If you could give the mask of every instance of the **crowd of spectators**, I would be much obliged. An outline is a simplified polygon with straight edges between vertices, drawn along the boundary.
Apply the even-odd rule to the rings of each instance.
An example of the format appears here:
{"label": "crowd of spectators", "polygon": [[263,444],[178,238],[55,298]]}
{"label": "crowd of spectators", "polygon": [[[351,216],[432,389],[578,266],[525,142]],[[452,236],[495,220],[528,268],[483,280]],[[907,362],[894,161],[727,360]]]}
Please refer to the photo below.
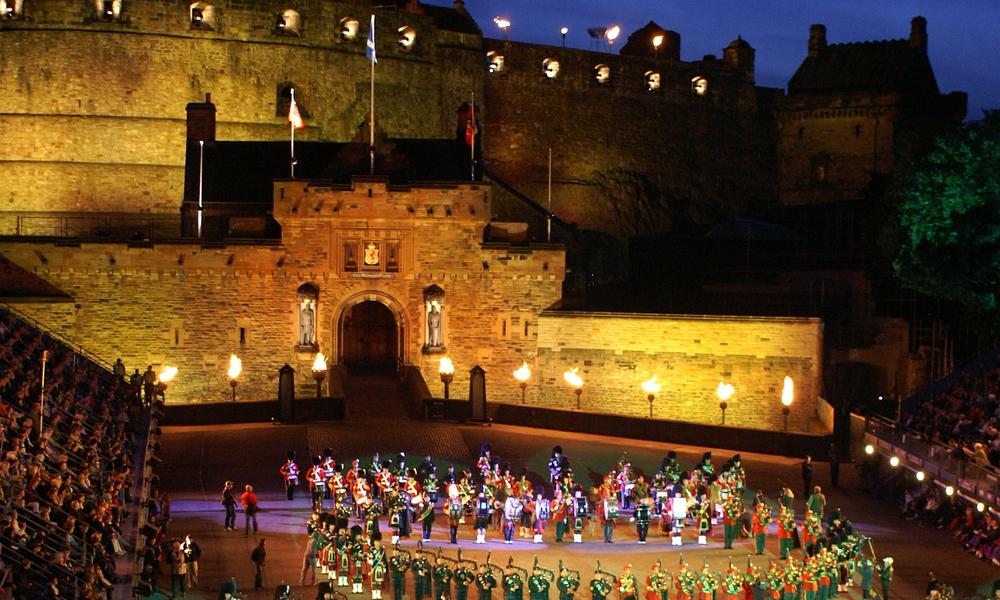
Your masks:
{"label": "crowd of spectators", "polygon": [[903,426],[917,432],[928,441],[943,444],[950,447],[953,456],[966,458],[977,465],[1000,466],[1000,387],[1000,365],[981,363],[976,367],[958,374],[945,389],[932,393],[927,400],[918,404],[915,410],[904,413],[902,420]]}
{"label": "crowd of spectators", "polygon": [[[114,584],[126,573],[118,573],[115,560],[131,549],[122,536],[133,478],[133,450],[136,444],[141,406],[125,381],[5,311],[0,311],[0,597],[42,599],[78,597],[89,599],[109,598]],[[45,386],[41,388],[42,351],[46,351]]]}

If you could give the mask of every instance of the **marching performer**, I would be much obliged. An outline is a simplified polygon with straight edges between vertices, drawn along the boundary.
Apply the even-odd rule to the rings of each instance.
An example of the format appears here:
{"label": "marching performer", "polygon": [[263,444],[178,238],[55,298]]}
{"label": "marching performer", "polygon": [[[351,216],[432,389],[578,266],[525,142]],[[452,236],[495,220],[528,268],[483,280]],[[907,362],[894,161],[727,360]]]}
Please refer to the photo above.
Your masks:
{"label": "marching performer", "polygon": [[779,507],[778,527],[779,549],[779,558],[783,560],[789,559],[793,544],[793,538],[796,528],[793,510],[783,505]]}
{"label": "marching performer", "polygon": [[573,502],[568,496],[564,497],[561,489],[557,488],[555,496],[552,501],[551,506],[551,516],[555,523],[555,542],[562,543],[565,533],[568,528],[568,522],[571,505],[566,502]]}
{"label": "marching performer", "polygon": [[755,505],[755,509],[752,520],[752,532],[755,542],[755,553],[758,555],[763,555],[765,550],[766,538],[768,531],[768,526],[771,520],[771,509],[769,504],[765,498],[759,496],[758,501]]}
{"label": "marching performer", "polygon": [[672,522],[671,537],[671,546],[682,546],[682,532],[684,523],[687,517],[688,509],[687,501],[679,487],[675,489],[674,498],[672,498],[669,505]]}
{"label": "marching performer", "polygon": [[468,596],[468,587],[476,580],[476,575],[468,566],[469,562],[460,559],[458,564],[454,572],[455,592],[455,600],[467,600]]}
{"label": "marching performer", "polygon": [[635,575],[631,571],[632,564],[626,564],[623,569],[623,573],[618,580],[618,589],[620,596],[620,600],[636,600],[637,588],[637,583]]}
{"label": "marching performer", "polygon": [[496,588],[498,583],[488,563],[479,565],[476,577],[476,586],[478,591],[477,600],[492,600],[492,590]]}
{"label": "marching performer", "polygon": [[446,562],[444,558],[439,555],[436,560],[432,575],[434,588],[434,600],[450,599],[451,581],[453,577],[453,572]]}
{"label": "marching performer", "polygon": [[534,519],[533,526],[533,534],[534,532],[533,543],[543,543],[543,536],[547,521],[550,517],[550,503],[545,499],[541,493],[537,493],[533,515]]}
{"label": "marching performer", "polygon": [[[323,452],[322,467],[324,479],[327,483],[336,475],[336,462],[333,458],[332,448],[325,448]],[[332,491],[329,485],[325,485],[324,488],[324,499],[333,499]]]}
{"label": "marching performer", "polygon": [[411,568],[414,576],[414,595],[413,600],[423,600],[425,594],[430,593],[431,583],[431,566],[424,554],[422,548],[418,546]]}
{"label": "marching performer", "polygon": [[646,544],[646,539],[648,534],[649,524],[651,514],[652,498],[647,496],[638,501],[633,516],[631,520],[635,522],[638,539],[638,544]]}
{"label": "marching performer", "polygon": [[286,456],[286,460],[279,470],[284,480],[287,500],[294,500],[294,488],[298,485],[299,473],[299,469],[295,461],[296,455],[294,451],[289,451]]}
{"label": "marching performer", "polygon": [[544,571],[537,566],[537,558],[536,560],[536,566],[528,580],[529,596],[530,600],[548,600],[551,581]]}
{"label": "marching performer", "polygon": [[368,556],[369,565],[371,577],[371,584],[372,600],[380,600],[382,597],[382,592],[385,580],[387,565],[385,549],[381,546],[381,535],[376,533],[372,538],[372,544]]}
{"label": "marching performer", "polygon": [[352,530],[353,538],[350,549],[352,584],[352,593],[359,594],[364,592],[363,587],[368,565],[367,560],[367,545],[359,527],[355,526]]}
{"label": "marching performer", "polygon": [[723,506],[724,549],[733,549],[733,543],[739,535],[739,523],[743,513],[743,509],[742,502],[737,493],[729,493]]}
{"label": "marching performer", "polygon": [[411,557],[408,551],[400,549],[396,544],[395,549],[392,557],[389,560],[389,569],[392,573],[393,595],[393,600],[402,600],[405,594],[406,574],[410,567]]}
{"label": "marching performer", "polygon": [[311,500],[314,510],[322,511],[322,500],[326,483],[325,476],[321,464],[321,457],[315,456],[312,461],[312,465],[306,474],[311,496]]}
{"label": "marching performer", "polygon": [[651,566],[651,571],[646,580],[646,589],[645,600],[667,600],[669,593],[669,588],[667,575],[661,570],[662,564],[658,561]]}
{"label": "marching performer", "polygon": [[604,543],[613,543],[614,526],[618,515],[618,499],[610,487],[602,490],[601,509],[600,513]]}
{"label": "marching performer", "polygon": [[520,499],[515,494],[510,494],[505,501],[503,512],[503,529],[505,544],[512,544],[515,527],[520,521],[523,505]]}
{"label": "marching performer", "polygon": [[457,544],[457,538],[458,528],[464,512],[464,506],[460,494],[460,490],[458,484],[454,483],[447,484],[448,497],[446,504],[449,518],[450,538],[450,544]]}
{"label": "marching performer", "polygon": [[435,514],[434,505],[431,501],[429,495],[425,493],[422,497],[422,502],[419,506],[419,514],[418,519],[421,523],[422,527],[422,542],[430,542]]}
{"label": "marching performer", "polygon": [[575,493],[573,512],[574,519],[573,526],[574,535],[573,533],[574,543],[582,543],[582,534],[586,519],[588,518],[588,504],[587,499],[583,494],[581,490],[577,490]]}
{"label": "marching performer", "polygon": [[557,581],[557,587],[559,591],[559,600],[573,600],[575,592],[578,590],[580,583],[579,573],[568,569],[560,564],[560,575]]}
{"label": "marching performer", "polygon": [[492,512],[491,503],[486,494],[485,490],[481,490],[475,501],[475,515],[476,543],[479,544],[485,543],[485,539],[486,531],[489,525],[490,517]]}

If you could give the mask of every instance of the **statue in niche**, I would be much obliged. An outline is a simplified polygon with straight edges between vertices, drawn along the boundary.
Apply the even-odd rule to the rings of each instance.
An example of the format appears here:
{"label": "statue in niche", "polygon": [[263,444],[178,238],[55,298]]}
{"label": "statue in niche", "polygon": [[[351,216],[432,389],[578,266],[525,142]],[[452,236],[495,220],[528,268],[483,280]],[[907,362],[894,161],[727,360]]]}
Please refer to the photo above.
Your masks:
{"label": "statue in niche", "polygon": [[305,297],[299,299],[299,346],[316,346],[316,313],[315,315],[316,299]]}
{"label": "statue in niche", "polygon": [[431,286],[424,291],[426,334],[424,348],[424,352],[439,352],[445,349],[443,329],[444,292],[438,286]]}

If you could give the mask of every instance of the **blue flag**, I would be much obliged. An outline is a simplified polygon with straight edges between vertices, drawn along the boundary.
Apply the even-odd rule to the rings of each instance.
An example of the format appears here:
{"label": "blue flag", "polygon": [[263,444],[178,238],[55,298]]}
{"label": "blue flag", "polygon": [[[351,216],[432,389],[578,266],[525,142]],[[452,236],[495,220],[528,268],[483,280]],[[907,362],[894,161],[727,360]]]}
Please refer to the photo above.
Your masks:
{"label": "blue flag", "polygon": [[377,63],[375,43],[375,17],[372,13],[371,18],[369,33],[366,46],[366,57],[373,63]]}

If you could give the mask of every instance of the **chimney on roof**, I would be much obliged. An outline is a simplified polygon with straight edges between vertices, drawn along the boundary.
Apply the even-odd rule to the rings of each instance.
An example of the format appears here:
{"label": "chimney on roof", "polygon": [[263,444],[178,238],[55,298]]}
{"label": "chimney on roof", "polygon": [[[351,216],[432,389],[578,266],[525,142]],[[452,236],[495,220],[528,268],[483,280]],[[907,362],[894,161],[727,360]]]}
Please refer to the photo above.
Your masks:
{"label": "chimney on roof", "polygon": [[468,14],[467,11],[464,0],[454,0],[454,9],[459,13],[464,15]]}
{"label": "chimney on roof", "polygon": [[210,93],[206,93],[205,102],[196,102],[187,104],[186,108],[187,118],[187,141],[197,141],[214,142],[216,134],[216,107],[212,102]]}
{"label": "chimney on roof", "polygon": [[909,37],[909,47],[926,55],[928,42],[927,25],[927,20],[921,16],[916,16],[911,21],[911,29]]}
{"label": "chimney on roof", "polygon": [[808,57],[816,57],[821,50],[825,49],[827,45],[826,34],[826,27],[821,24],[814,24],[810,26],[810,34],[808,48]]}

